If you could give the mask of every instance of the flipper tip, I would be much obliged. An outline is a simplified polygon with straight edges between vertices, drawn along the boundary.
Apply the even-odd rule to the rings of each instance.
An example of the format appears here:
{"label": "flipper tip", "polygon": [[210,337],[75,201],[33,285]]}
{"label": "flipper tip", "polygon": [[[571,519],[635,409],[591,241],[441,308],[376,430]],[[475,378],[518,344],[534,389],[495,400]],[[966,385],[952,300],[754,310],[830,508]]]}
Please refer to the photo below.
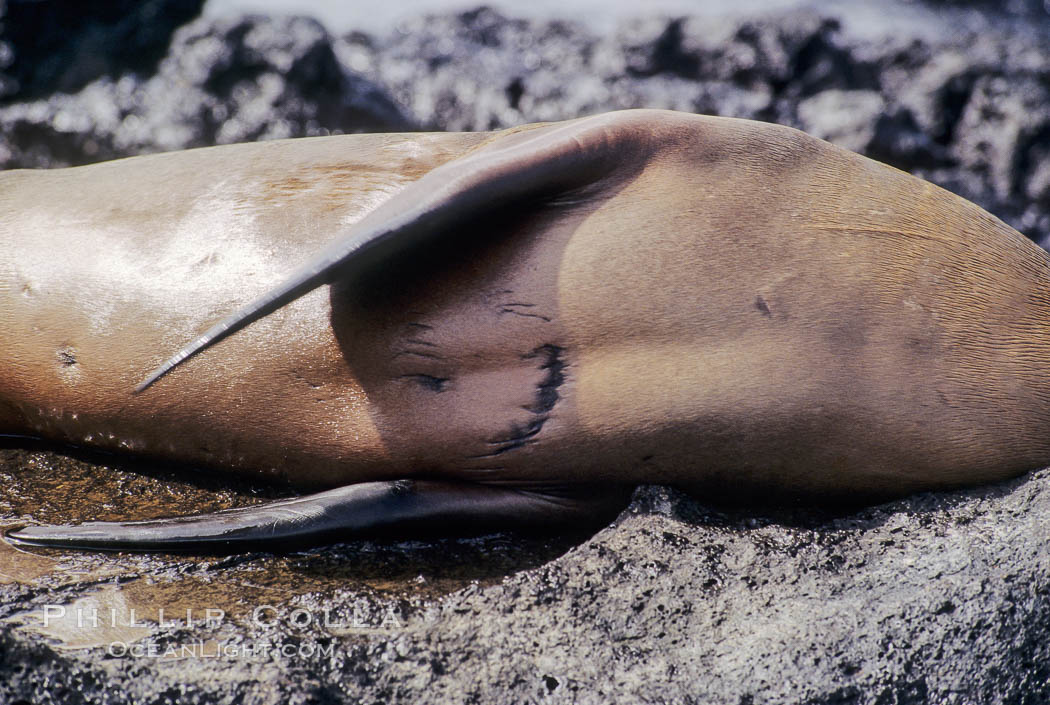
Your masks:
{"label": "flipper tip", "polygon": [[152,371],[146,378],[135,387],[134,393],[138,394],[146,390],[161,378],[189,357],[190,354],[183,350]]}
{"label": "flipper tip", "polygon": [[221,537],[206,532],[199,536],[173,531],[169,521],[160,520],[152,522],[141,522],[142,526],[112,522],[91,522],[73,525],[32,525],[3,531],[3,540],[17,548],[47,548],[88,551],[191,553],[224,555],[249,550],[254,547],[236,540],[224,541]]}
{"label": "flipper tip", "polygon": [[167,370],[162,367],[154,371],[145,379],[134,387],[133,394],[138,395],[153,385]]}
{"label": "flipper tip", "polygon": [[106,538],[104,532],[81,525],[77,526],[43,525],[30,525],[3,531],[3,538],[9,543],[16,546],[54,547],[81,545]]}
{"label": "flipper tip", "polygon": [[162,377],[194,355],[220,340],[230,328],[228,324],[222,323],[217,325],[181,349],[155,369],[141,382],[134,388],[134,393],[138,394],[146,390]]}

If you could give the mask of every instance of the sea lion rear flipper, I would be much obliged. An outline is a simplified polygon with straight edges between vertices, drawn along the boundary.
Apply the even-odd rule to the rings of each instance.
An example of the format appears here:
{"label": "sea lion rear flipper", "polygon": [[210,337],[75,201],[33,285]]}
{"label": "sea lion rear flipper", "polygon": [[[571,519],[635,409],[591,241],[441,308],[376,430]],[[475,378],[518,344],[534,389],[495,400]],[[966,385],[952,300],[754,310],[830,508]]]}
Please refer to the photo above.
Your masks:
{"label": "sea lion rear flipper", "polygon": [[13,544],[96,550],[198,551],[219,553],[296,548],[346,539],[383,536],[474,535],[510,529],[551,531],[606,520],[626,504],[627,489],[612,490],[581,486],[528,490],[467,483],[405,480],[359,483],[315,494],[253,506],[191,516],[131,522],[88,522],[76,525],[28,526],[5,535]]}
{"label": "sea lion rear flipper", "polygon": [[319,286],[383,258],[384,254],[413,244],[497,208],[529,198],[557,197],[596,183],[609,176],[629,172],[646,161],[638,156],[652,147],[653,118],[639,115],[639,111],[625,111],[498,135],[466,155],[442,165],[412,183],[353,226],[293,274],[285,282],[220,321],[168,359],[138,385],[135,392],[141,392],[186,359]]}

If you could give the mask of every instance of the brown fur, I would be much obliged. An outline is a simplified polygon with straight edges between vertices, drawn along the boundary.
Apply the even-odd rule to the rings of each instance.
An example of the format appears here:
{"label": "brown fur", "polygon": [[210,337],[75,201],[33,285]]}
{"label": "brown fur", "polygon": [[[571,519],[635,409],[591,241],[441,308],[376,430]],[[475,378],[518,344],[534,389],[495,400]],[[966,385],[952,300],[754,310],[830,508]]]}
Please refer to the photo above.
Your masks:
{"label": "brown fur", "polygon": [[624,113],[622,129],[646,145],[641,163],[625,151],[623,167],[588,189],[491,213],[429,245],[399,254],[366,276],[312,292],[200,355],[139,396],[131,389],[160,359],[223,314],[265,290],[327,241],[415,179],[501,135],[443,134],[359,135],[220,147],[56,171],[0,173],[0,423],[8,431],[288,478],[301,485],[322,487],[401,477],[454,478],[527,487],[553,482],[671,483],[696,492],[791,492],[880,496],[1001,479],[1050,462],[1049,261],[1046,253],[985,211],[933,185],[790,129],[769,124],[653,111]]}

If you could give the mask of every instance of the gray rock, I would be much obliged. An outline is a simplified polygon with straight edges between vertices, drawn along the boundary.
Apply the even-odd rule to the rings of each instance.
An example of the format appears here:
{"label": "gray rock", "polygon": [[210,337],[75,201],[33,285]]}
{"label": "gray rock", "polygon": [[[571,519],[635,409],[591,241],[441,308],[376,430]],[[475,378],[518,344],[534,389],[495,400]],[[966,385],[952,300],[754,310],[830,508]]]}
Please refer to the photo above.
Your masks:
{"label": "gray rock", "polygon": [[46,99],[13,104],[0,108],[0,163],[9,168],[63,166],[144,153],[236,142],[359,131],[397,131],[412,127],[401,111],[378,87],[345,71],[334,55],[330,37],[319,23],[305,18],[274,19],[251,17],[224,21],[198,20],[176,31],[170,50],[147,79],[131,73],[94,80],[75,93],[58,93]]}
{"label": "gray rock", "polygon": [[802,129],[815,136],[854,151],[865,153],[874,138],[879,118],[886,111],[885,101],[878,92],[867,90],[827,90],[800,101],[797,110]]}
{"label": "gray rock", "polygon": [[459,130],[499,129],[526,122],[565,119],[609,109],[654,107],[775,121],[806,129],[931,180],[987,208],[1040,243],[1050,238],[1050,212],[1042,203],[1041,172],[1048,102],[1050,23],[1035,23],[1025,31],[992,19],[982,34],[896,36],[876,41],[849,35],[837,19],[814,11],[767,14],[746,18],[650,18],[628,22],[608,36],[596,36],[576,24],[507,19],[492,10],[481,9],[459,15],[418,17],[384,38],[353,34],[337,42],[336,52],[345,65],[389,91],[416,122],[430,129]]}
{"label": "gray rock", "polygon": [[953,145],[953,150],[960,166],[969,171],[986,176],[996,197],[1003,201],[1023,195],[1030,180],[1034,151],[1045,154],[1050,138],[1050,91],[1044,75],[1034,76],[1028,75],[1012,76],[984,75],[976,81],[958,126],[958,136]]}
{"label": "gray rock", "polygon": [[[353,543],[278,557],[259,554],[223,559],[49,553],[17,557],[0,553],[0,572],[21,578],[0,587],[0,701],[41,703],[164,702],[432,702],[857,703],[1043,703],[1050,698],[1050,554],[1045,550],[1050,519],[1050,470],[994,487],[913,497],[899,502],[833,516],[802,509],[777,513],[707,508],[670,489],[642,488],[617,522],[593,536],[548,543],[494,536],[470,540],[391,544]],[[142,504],[146,490],[166,487],[173,505],[208,496],[181,479],[126,477],[117,469],[66,462],[48,472],[48,456],[37,455],[39,475],[50,485],[35,514],[68,511],[58,495],[98,483],[114,501]],[[35,482],[9,465],[23,456],[4,458],[7,487],[30,496]],[[91,609],[101,610],[100,625],[73,630],[78,608],[88,623]],[[193,624],[159,625],[159,608],[178,621],[191,608]],[[42,629],[43,612],[61,605],[68,614]],[[208,608],[224,608],[227,614],[210,624],[202,616]],[[130,626],[130,609],[137,609],[139,626]]]}
{"label": "gray rock", "polygon": [[973,7],[996,12],[1002,12],[1029,17],[1034,21],[1045,21],[1050,15],[1050,4],[1043,0],[925,0],[929,4],[935,6],[941,5],[948,6]]}
{"label": "gray rock", "polygon": [[[995,486],[919,496],[872,508],[842,508],[836,516],[812,510],[713,509],[665,488],[642,488],[618,521],[594,535],[547,540],[500,536],[458,541],[347,544],[282,556],[259,554],[227,558],[14,552],[0,542],[0,703],[578,702],[865,704],[1050,702],[1050,471]],[[980,203],[1038,241],[1050,237],[1050,58],[1040,0],[1019,0],[1008,8],[1025,32],[991,14],[982,33],[860,39],[835,17],[815,11],[738,18],[656,17],[630,22],[602,37],[572,23],[515,20],[487,10],[417,19],[386,35],[332,38],[314,21],[255,18],[158,26],[163,49],[149,65],[109,59],[84,74],[40,69],[21,94],[9,92],[0,109],[0,162],[8,167],[70,164],[142,152],[223,142],[368,129],[488,129],[626,107],[662,107],[786,122],[912,171]],[[0,524],[144,517],[249,504],[281,492],[215,483],[211,476],[16,447],[0,452]],[[75,628],[76,609],[117,615],[117,625]],[[192,624],[162,624],[160,608],[172,619],[192,610]],[[9,39],[0,38],[26,57],[26,38]],[[213,624],[200,618],[209,607],[226,612]],[[44,627],[47,606],[68,612]],[[944,5],[996,6],[982,0]]]}

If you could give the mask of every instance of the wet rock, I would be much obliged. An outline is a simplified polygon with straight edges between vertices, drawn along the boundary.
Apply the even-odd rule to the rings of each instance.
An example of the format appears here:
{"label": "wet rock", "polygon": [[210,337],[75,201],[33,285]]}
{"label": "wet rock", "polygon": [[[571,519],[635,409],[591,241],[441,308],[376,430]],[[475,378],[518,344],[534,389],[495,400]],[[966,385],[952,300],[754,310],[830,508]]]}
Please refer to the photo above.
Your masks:
{"label": "wet rock", "polygon": [[919,127],[912,113],[905,108],[897,107],[882,114],[877,118],[872,139],[862,152],[866,155],[904,170],[916,172],[922,169],[948,163],[948,156],[946,150]]}
{"label": "wet rock", "polygon": [[[978,76],[988,70],[988,66],[975,67],[972,54],[959,49],[953,49],[932,53],[927,49],[918,61],[908,61],[902,58],[890,71],[890,90],[896,90],[899,102],[911,111],[920,128],[939,144],[947,145],[952,143],[958,123],[967,104]],[[918,53],[915,47],[911,53]]]}
{"label": "wet rock", "polygon": [[780,97],[792,105],[801,97],[832,88],[868,88],[877,84],[874,71],[839,44],[837,20],[808,11],[747,20],[680,18],[653,18],[629,22],[607,37],[598,37],[576,24],[561,22],[531,22],[505,18],[489,8],[456,15],[412,18],[387,38],[351,34],[336,50],[347,65],[387,88],[417,121],[430,129],[463,130],[498,129],[523,122],[565,119],[609,109],[653,107],[769,119],[794,112],[789,107],[774,111],[773,98]]}
{"label": "wet rock", "polygon": [[1050,206],[1050,150],[1045,143],[1031,149],[1029,155],[1032,165],[1025,188],[1025,195],[1040,206],[1045,208]]}
{"label": "wet rock", "polygon": [[771,18],[744,20],[699,18],[651,19],[629,24],[622,29],[626,69],[629,75],[644,77],[668,73],[695,80],[728,81],[747,87],[760,83],[773,86],[777,90],[789,89],[794,95],[807,95],[832,88],[864,89],[873,85],[874,76],[855,61],[848,50],[838,44],[839,22],[813,11],[799,11]]}

